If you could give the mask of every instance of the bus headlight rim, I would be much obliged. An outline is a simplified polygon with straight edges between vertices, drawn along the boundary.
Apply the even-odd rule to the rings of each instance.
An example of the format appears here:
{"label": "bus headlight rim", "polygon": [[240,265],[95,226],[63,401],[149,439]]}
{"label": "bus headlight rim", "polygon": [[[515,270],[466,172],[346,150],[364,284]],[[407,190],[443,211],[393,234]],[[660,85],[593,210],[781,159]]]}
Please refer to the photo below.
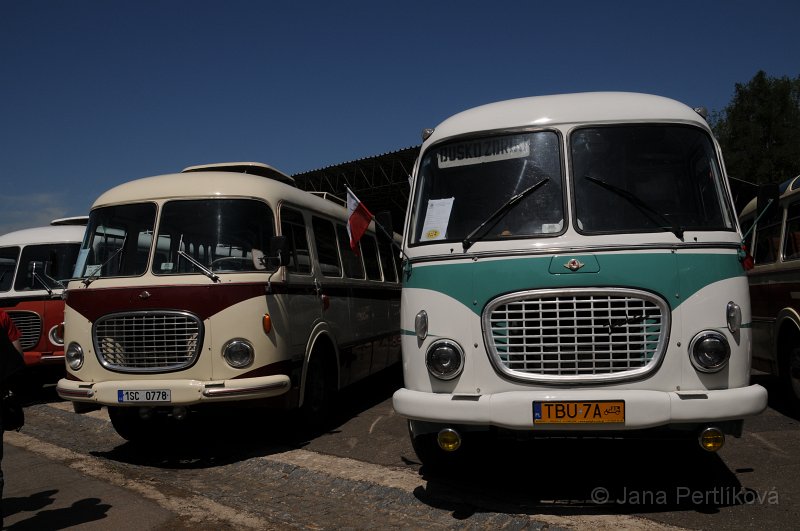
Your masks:
{"label": "bus headlight rim", "polygon": [[225,343],[222,349],[222,355],[227,364],[233,368],[240,369],[248,367],[254,362],[254,349],[251,343],[245,339],[241,338],[234,338]]}
{"label": "bus headlight rim", "polygon": [[730,346],[727,339],[724,334],[714,330],[705,330],[695,335],[689,346],[689,354],[690,360],[694,368],[700,372],[707,373],[716,373],[726,367],[730,358]]}
{"label": "bus headlight rim", "polygon": [[432,343],[427,350],[425,361],[427,369],[431,375],[440,380],[448,381],[456,378],[462,373],[465,359],[463,350],[457,342],[447,339],[441,339]]}
{"label": "bus headlight rim", "polygon": [[67,364],[72,370],[77,371],[82,367],[84,360],[84,353],[82,347],[77,342],[71,342],[65,351],[65,359]]}

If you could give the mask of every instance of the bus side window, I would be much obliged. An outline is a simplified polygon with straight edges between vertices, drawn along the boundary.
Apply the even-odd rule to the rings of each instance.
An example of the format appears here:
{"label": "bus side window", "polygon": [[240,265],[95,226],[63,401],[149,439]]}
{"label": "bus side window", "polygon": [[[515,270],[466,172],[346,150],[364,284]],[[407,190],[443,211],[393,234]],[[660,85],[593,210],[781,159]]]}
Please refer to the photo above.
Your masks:
{"label": "bus side window", "polygon": [[777,261],[780,250],[780,241],[781,225],[780,218],[777,220],[765,225],[758,224],[756,230],[756,240],[754,256],[754,260],[756,264],[761,264],[772,263]]}
{"label": "bus side window", "polygon": [[363,259],[367,278],[370,280],[381,280],[381,274],[378,256],[377,244],[375,238],[371,235],[365,234],[360,241]]}
{"label": "bus side window", "polygon": [[364,267],[360,257],[351,248],[349,235],[344,225],[337,224],[337,233],[340,250],[344,267],[345,274],[348,278],[359,279],[364,279]]}
{"label": "bus side window", "polygon": [[391,242],[385,238],[379,238],[378,243],[379,256],[384,276],[384,280],[387,282],[397,282],[397,274],[393,257],[393,250]]}
{"label": "bus side window", "polygon": [[281,232],[287,239],[287,250],[289,255],[287,269],[290,272],[300,274],[310,274],[311,270],[311,266],[308,241],[306,233],[306,229],[305,222],[301,213],[293,209],[281,207]]}
{"label": "bus side window", "polygon": [[322,275],[330,277],[341,277],[341,269],[337,247],[337,241],[334,226],[332,222],[316,217],[312,217],[312,225],[319,264]]}
{"label": "bus side window", "polygon": [[784,256],[786,260],[795,260],[800,259],[800,202],[795,202],[788,207],[787,212],[784,252]]}

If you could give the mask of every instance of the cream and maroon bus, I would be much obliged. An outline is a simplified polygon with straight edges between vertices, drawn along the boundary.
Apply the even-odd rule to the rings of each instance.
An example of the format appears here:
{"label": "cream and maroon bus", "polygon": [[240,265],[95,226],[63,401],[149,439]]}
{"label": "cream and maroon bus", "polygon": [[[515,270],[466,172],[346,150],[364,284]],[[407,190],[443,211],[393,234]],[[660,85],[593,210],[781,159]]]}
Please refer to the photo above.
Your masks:
{"label": "cream and maroon bus", "polygon": [[414,172],[402,248],[409,261],[404,270],[401,321],[405,387],[394,393],[394,410],[408,418],[411,436],[419,457],[428,465],[452,460],[476,432],[509,431],[516,436],[587,435],[699,438],[705,450],[718,450],[727,434],[740,435],[744,419],[765,409],[768,398],[764,387],[750,384],[750,298],[741,252],[741,237],[720,150],[703,116],[684,104],[658,96],[627,93],[588,93],[525,98],[485,105],[457,114],[427,132]]}
{"label": "cream and maroon bus", "polygon": [[63,332],[62,328],[64,304],[62,294],[66,284],[72,275],[85,229],[86,216],[79,216],[53,220],[50,225],[14,231],[0,236],[0,307],[7,312],[21,332],[20,340],[26,365],[30,369],[29,375],[41,380],[63,376],[64,356]]}
{"label": "cream and maroon bus", "polygon": [[80,403],[107,406],[111,422],[122,437],[132,440],[154,437],[160,422],[180,420],[194,409],[211,404],[253,404],[301,409],[311,423],[325,418],[335,392],[399,361],[399,279],[392,238],[376,232],[374,221],[360,242],[358,255],[350,249],[345,206],[296,187],[292,178],[258,162],[189,167],[180,173],[145,178],[117,186],[100,196],[92,207],[74,275],[66,293],[65,326],[67,376],[56,386],[60,397]]}
{"label": "cream and maroon bus", "polygon": [[753,368],[777,376],[781,389],[794,408],[800,410],[800,175],[775,186],[775,190],[762,193],[744,208],[740,217],[742,225],[748,231],[747,244],[752,251],[754,266],[748,273],[753,318]]}

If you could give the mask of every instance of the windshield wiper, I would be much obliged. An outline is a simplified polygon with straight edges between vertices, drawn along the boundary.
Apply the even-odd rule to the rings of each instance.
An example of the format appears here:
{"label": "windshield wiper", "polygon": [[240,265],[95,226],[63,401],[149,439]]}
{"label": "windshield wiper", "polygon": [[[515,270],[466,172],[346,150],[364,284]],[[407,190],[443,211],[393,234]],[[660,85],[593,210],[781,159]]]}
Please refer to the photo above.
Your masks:
{"label": "windshield wiper", "polygon": [[181,250],[177,250],[178,255],[184,258],[188,261],[209,278],[215,282],[220,282],[220,278],[214,273],[199,262],[187,253]]}
{"label": "windshield wiper", "polygon": [[96,267],[94,271],[91,275],[87,277],[82,280],[83,284],[88,287],[90,283],[100,277],[100,273],[104,267],[114,259],[118,255],[120,255],[124,248],[127,239],[127,235],[126,235],[120,247],[111,254],[103,263]]}
{"label": "windshield wiper", "polygon": [[656,210],[632,193],[602,180],[586,175],[585,179],[591,181],[625,199],[639,210],[652,219],[654,217],[659,221],[665,223],[670,226],[670,230],[679,240],[684,240],[684,229],[664,214]]}
{"label": "windshield wiper", "polygon": [[504,204],[493,213],[467,236],[463,239],[462,244],[464,251],[468,250],[479,237],[478,235],[483,235],[494,227],[504,214],[510,210],[523,199],[539,188],[541,186],[550,180],[548,176],[533,185],[508,199]]}

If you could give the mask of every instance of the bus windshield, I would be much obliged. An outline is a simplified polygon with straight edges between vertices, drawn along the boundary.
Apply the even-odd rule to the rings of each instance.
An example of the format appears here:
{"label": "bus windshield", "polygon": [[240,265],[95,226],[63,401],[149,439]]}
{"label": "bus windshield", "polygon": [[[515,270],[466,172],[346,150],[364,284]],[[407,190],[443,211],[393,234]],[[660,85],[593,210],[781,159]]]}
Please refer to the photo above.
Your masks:
{"label": "bus windshield", "polygon": [[166,203],[162,211],[153,266],[154,274],[173,274],[204,273],[203,269],[212,272],[242,272],[264,270],[269,265],[260,259],[269,252],[270,239],[274,234],[274,218],[271,210],[264,202],[248,199],[202,199],[198,200],[177,200]]}
{"label": "bus windshield", "polygon": [[20,260],[20,268],[16,278],[15,291],[61,289],[65,287],[66,281],[70,279],[76,262],[80,245],[76,243],[62,243],[58,244],[46,244],[28,245],[23,248]]}
{"label": "bus windshield", "polygon": [[[489,136],[446,143],[428,150],[421,161],[418,188],[412,208],[412,244],[435,242],[462,241],[469,237],[473,239],[478,227],[481,239],[490,240],[504,238],[556,235],[564,230],[564,208],[561,161],[558,135],[552,130],[514,135]],[[519,200],[509,204],[510,200],[520,194]]]}
{"label": "bus windshield", "polygon": [[[197,199],[168,201],[162,208],[151,270],[155,274],[208,274],[214,272],[263,271],[267,265],[260,259],[268,252],[270,239],[274,234],[274,218],[271,210],[264,202],[247,199]],[[97,208],[90,213],[89,226],[74,276],[90,279],[101,277],[136,276],[146,273],[151,252],[156,216],[156,204],[141,203]]]}
{"label": "bus windshield", "polygon": [[577,231],[589,234],[607,233],[671,231],[681,238],[684,230],[733,230],[733,217],[727,202],[720,169],[711,139],[701,129],[680,125],[624,125],[577,129],[571,136],[571,157]]}
{"label": "bus windshield", "polygon": [[142,275],[145,271],[150,250],[156,215],[156,205],[152,203],[140,203],[97,208],[90,213],[87,230],[74,273],[75,278],[86,278],[132,276]]}
{"label": "bus windshield", "polygon": [[0,248],[0,292],[6,292],[10,290],[12,286],[15,271],[20,249],[18,246]]}

